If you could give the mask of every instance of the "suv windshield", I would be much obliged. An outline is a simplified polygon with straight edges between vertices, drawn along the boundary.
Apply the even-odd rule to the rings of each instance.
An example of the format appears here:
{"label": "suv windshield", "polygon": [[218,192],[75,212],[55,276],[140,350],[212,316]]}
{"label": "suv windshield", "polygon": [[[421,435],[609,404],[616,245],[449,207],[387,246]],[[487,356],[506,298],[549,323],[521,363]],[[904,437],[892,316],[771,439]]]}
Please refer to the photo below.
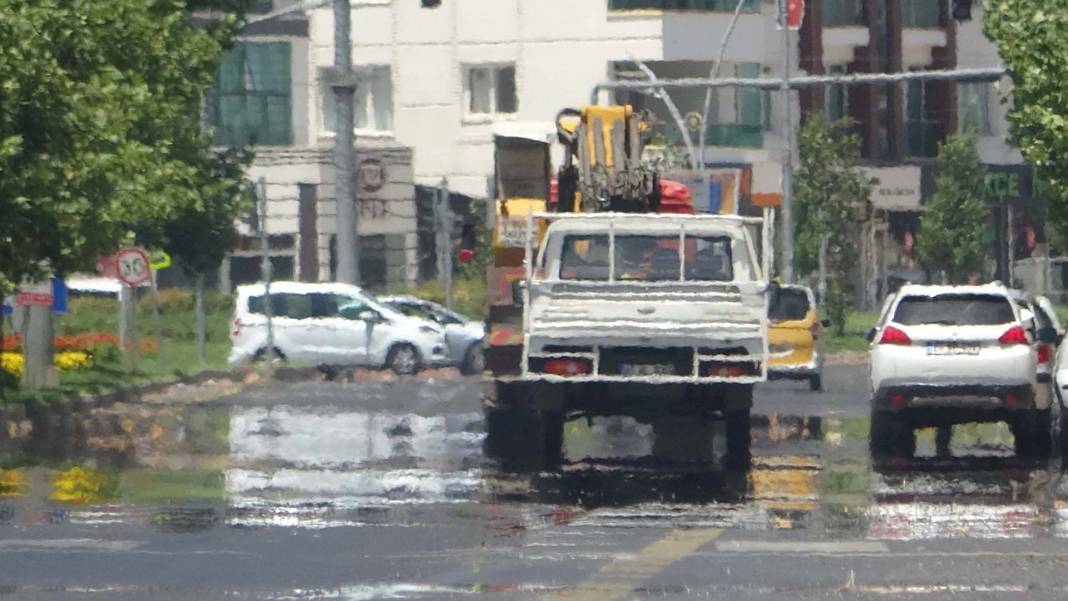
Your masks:
{"label": "suv windshield", "polygon": [[900,300],[892,320],[903,325],[939,325],[962,326],[998,325],[1012,322],[1016,319],[1008,297],[994,295],[954,294],[945,294],[933,296],[909,296]]}
{"label": "suv windshield", "polygon": [[[610,244],[608,235],[568,235],[564,240],[561,258],[560,278],[566,280],[595,280],[604,281],[609,279],[610,263],[614,263],[613,279],[624,281],[730,281],[734,278],[730,237],[724,236],[685,237],[683,251],[680,258],[678,236],[616,235],[614,245],[614,260],[610,262]],[[680,279],[680,266],[684,269]]]}

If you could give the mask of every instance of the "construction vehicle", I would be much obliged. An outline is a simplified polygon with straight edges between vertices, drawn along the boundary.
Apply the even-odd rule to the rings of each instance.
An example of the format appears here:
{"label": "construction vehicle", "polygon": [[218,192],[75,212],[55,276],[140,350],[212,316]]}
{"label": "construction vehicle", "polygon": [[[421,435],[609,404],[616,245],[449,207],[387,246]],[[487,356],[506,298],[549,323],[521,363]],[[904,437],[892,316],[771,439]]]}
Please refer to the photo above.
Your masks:
{"label": "construction vehicle", "polygon": [[[565,154],[554,185],[551,176],[549,143],[536,137],[496,137],[496,220],[494,230],[494,262],[488,273],[486,367],[490,375],[485,396],[488,430],[487,451],[512,467],[541,469],[560,463],[564,422],[571,417],[626,415],[653,426],[658,436],[669,436],[679,418],[726,421],[727,455],[732,465],[749,465],[749,418],[754,384],[767,380],[768,304],[777,287],[769,280],[770,224],[764,219],[692,214],[692,201],[679,202],[678,184],[662,182],[656,170],[641,160],[647,120],[628,106],[593,106],[559,113],[556,132]],[[663,202],[668,191],[673,202]]]}

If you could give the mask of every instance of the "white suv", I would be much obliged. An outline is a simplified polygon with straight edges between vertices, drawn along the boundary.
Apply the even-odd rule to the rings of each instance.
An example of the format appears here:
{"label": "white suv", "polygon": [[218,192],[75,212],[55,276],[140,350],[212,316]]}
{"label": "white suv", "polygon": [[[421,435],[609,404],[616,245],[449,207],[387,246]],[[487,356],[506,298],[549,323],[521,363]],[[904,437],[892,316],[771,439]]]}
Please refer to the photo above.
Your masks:
{"label": "white suv", "polygon": [[[273,356],[278,359],[329,365],[358,365],[390,368],[398,374],[412,374],[422,367],[441,365],[447,363],[446,344],[443,330],[437,325],[407,316],[381,303],[355,286],[333,283],[273,282],[270,289],[274,343]],[[230,336],[233,347],[228,361],[233,365],[268,357],[264,284],[239,286]]]}
{"label": "white suv", "polygon": [[977,421],[1007,421],[1015,436],[1019,456],[1048,457],[1051,449],[1049,396],[1035,394],[1037,383],[1034,317],[1015,303],[1006,288],[997,284],[981,286],[905,286],[885,303],[878,325],[869,334],[872,401],[871,441],[873,456],[911,455],[915,449],[914,428]]}

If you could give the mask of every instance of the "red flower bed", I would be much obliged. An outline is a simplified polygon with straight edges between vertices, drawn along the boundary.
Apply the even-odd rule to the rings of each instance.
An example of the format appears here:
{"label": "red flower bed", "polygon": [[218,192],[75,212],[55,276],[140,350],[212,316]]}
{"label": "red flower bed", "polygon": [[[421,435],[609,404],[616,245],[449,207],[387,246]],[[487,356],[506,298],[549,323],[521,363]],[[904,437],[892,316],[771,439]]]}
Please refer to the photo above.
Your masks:
{"label": "red flower bed", "polygon": [[[73,351],[82,351],[93,353],[110,346],[117,349],[119,345],[118,337],[114,333],[104,332],[90,332],[81,334],[57,336],[52,340],[56,352]],[[0,339],[0,351],[17,352],[22,350],[22,339],[20,334],[11,334]],[[153,352],[158,349],[158,344],[153,338],[141,339],[141,348],[143,352]]]}

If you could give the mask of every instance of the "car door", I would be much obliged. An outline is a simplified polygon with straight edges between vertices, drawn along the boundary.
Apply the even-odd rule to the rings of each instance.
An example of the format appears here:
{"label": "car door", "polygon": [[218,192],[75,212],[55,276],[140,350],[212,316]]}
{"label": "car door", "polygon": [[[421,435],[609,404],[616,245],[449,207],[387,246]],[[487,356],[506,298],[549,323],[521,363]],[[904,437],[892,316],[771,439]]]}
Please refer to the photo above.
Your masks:
{"label": "car door", "polygon": [[804,366],[813,362],[815,350],[815,332],[819,326],[815,309],[806,290],[798,287],[782,287],[779,301],[769,329],[769,349],[770,353],[769,366],[773,368],[787,368]]}
{"label": "car door", "polygon": [[317,320],[328,333],[327,339],[323,340],[323,346],[328,347],[334,363],[344,365],[366,365],[369,330],[372,325],[360,317],[367,306],[366,300],[353,295],[329,293],[315,295],[315,311]]}

